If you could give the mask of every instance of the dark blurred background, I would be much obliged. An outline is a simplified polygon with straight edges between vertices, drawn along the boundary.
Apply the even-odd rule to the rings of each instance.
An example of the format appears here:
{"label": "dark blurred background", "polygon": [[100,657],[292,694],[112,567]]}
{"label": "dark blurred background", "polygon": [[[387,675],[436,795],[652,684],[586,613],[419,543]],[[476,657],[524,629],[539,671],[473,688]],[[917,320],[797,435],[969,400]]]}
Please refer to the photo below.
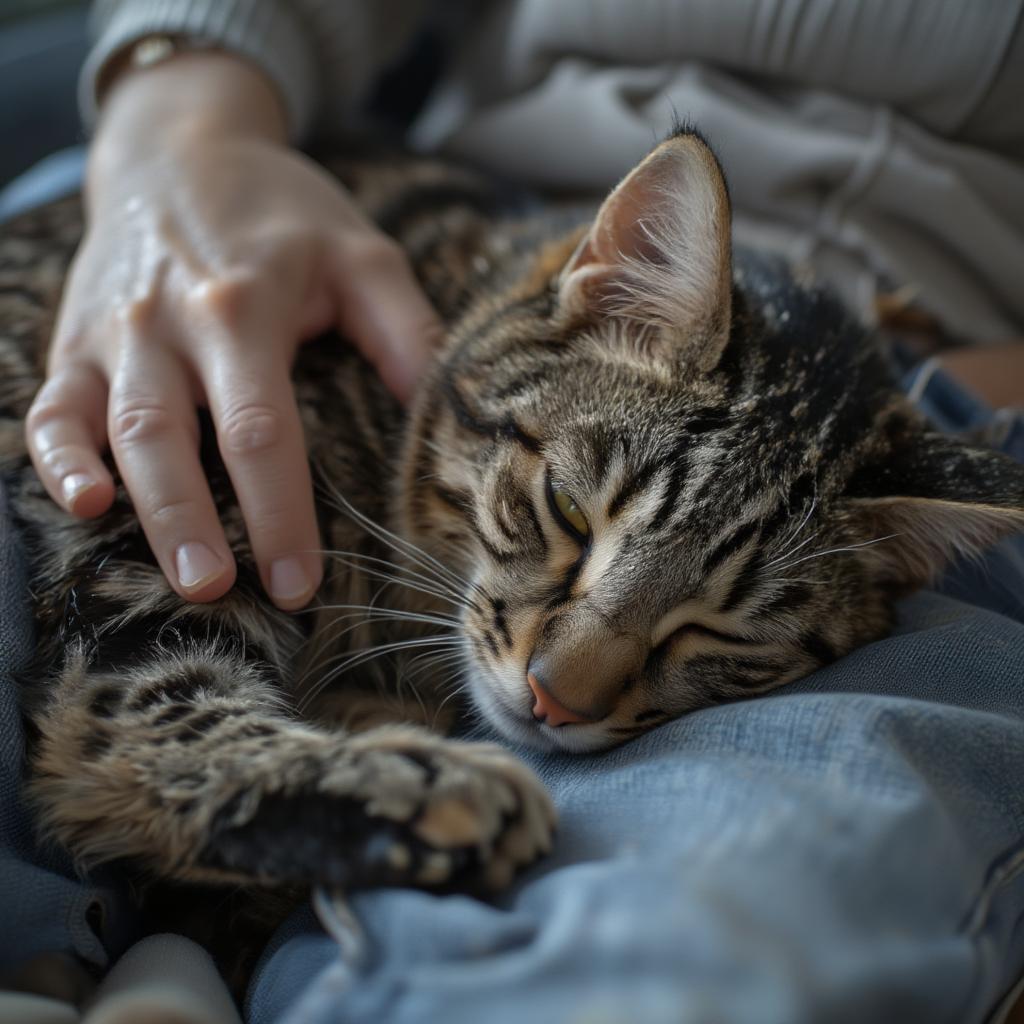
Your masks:
{"label": "dark blurred background", "polygon": [[0,0],[0,188],[43,157],[82,141],[76,98],[77,74],[87,51],[87,3],[83,0]]}

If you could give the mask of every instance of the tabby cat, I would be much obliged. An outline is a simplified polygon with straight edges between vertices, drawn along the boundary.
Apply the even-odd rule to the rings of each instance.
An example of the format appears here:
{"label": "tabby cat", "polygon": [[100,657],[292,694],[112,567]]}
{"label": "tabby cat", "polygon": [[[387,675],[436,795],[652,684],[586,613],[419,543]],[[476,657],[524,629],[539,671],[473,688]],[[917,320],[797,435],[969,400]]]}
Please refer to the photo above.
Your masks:
{"label": "tabby cat", "polygon": [[499,192],[472,175],[429,161],[367,161],[338,168],[361,203],[406,247],[423,287],[448,324],[447,340],[407,417],[354,350],[329,337],[303,347],[293,374],[319,491],[319,516],[331,566],[314,606],[298,616],[278,611],[264,598],[235,500],[208,430],[202,453],[240,569],[237,587],[213,605],[187,605],[172,592],[150,554],[123,488],[112,511],[95,522],[72,521],[47,498],[24,453],[21,420],[41,379],[40,366],[64,272],[81,228],[76,200],[45,208],[5,227],[0,243],[0,443],[9,498],[28,547],[40,646],[23,690],[34,737],[30,790],[44,828],[86,866],[117,859],[165,881],[262,886],[317,883],[500,886],[550,847],[555,814],[539,781],[504,748],[444,738],[447,728],[474,715],[510,741],[553,751],[598,751],[708,704],[755,696],[798,678],[887,632],[895,596],[928,582],[952,555],[974,552],[1024,525],[1024,469],[1007,458],[936,433],[896,390],[877,345],[824,291],[799,285],[771,259],[731,249],[729,199],[718,163],[698,134],[682,129],[660,145],[611,193],[590,225],[566,212],[509,213]]}

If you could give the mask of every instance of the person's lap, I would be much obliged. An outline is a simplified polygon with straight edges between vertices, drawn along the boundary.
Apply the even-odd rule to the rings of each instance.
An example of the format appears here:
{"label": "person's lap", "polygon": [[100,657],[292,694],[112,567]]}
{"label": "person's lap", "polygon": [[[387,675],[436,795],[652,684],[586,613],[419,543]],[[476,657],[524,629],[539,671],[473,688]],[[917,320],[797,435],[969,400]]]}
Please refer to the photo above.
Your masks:
{"label": "person's lap", "polygon": [[[561,826],[554,855],[497,904],[402,891],[361,894],[352,903],[367,934],[364,964],[353,964],[307,909],[295,915],[268,950],[249,990],[251,1022],[424,1022],[629,1020],[634,1021],[783,1022],[982,1021],[1024,969],[1024,704],[1024,537],[993,550],[981,566],[960,566],[943,581],[944,594],[926,591],[903,602],[894,635],[764,699],[715,708],[669,724],[618,750],[589,758],[526,756],[550,786],[561,812]],[[924,406],[947,430],[980,426],[991,414],[939,374],[924,388]],[[1018,419],[1003,434],[1007,451],[1024,456],[1024,430]]]}
{"label": "person's lap", "polygon": [[1024,624],[935,594],[922,594],[905,603],[898,633],[769,698],[698,712],[604,756],[531,758],[554,793],[563,821],[553,857],[497,906],[406,891],[363,894],[353,904],[369,935],[370,967],[347,976],[336,964],[333,943],[307,914],[268,954],[250,992],[251,1021],[570,1021],[583,1020],[796,1022],[980,1020],[1022,969],[1024,935],[1013,929],[1024,909],[1024,713],[1019,691],[1024,660]]}
{"label": "person's lap", "polygon": [[[369,938],[366,965],[345,965],[335,944],[306,909],[281,930],[254,978],[250,994],[251,1021],[447,1021],[678,1020],[742,1022],[980,1020],[1024,965],[1024,788],[1024,700],[1024,540],[991,553],[982,569],[965,567],[945,581],[947,596],[923,594],[904,602],[896,634],[768,698],[697,713],[603,756],[580,758],[527,756],[547,780],[561,809],[562,823],[554,855],[497,904],[404,891],[368,893],[354,901]],[[67,864],[32,849],[25,812],[16,795],[20,740],[13,704],[13,671],[28,648],[24,579],[8,533],[0,528],[0,724],[2,745],[0,880],[10,942],[0,942],[0,962],[40,949],[73,951],[100,966],[104,958],[95,928],[115,954],[117,927],[133,923],[112,889],[76,883]],[[988,414],[938,375],[924,393],[931,415],[949,429],[977,426]],[[1024,429],[1018,421],[1007,434],[1007,444],[1024,458]]]}

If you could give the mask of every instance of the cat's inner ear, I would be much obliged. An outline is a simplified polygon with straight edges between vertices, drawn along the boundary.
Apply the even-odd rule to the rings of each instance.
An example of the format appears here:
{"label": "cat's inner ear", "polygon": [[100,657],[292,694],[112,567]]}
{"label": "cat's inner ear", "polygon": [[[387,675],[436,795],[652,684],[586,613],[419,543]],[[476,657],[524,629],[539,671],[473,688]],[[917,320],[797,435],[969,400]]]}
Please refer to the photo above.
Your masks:
{"label": "cat's inner ear", "polygon": [[660,144],[616,187],[602,205],[593,224],[562,271],[559,282],[560,306],[571,316],[588,319],[607,316],[627,318],[685,342],[694,335],[720,337],[728,333],[731,310],[731,232],[729,200],[723,175],[714,154],[698,135],[681,133]]}
{"label": "cat's inner ear", "polygon": [[905,442],[883,457],[865,462],[848,484],[848,510],[854,520],[862,547],[859,553],[881,580],[913,589],[929,584],[955,559],[975,557],[1002,538],[1024,529],[1024,465],[995,451],[971,446],[940,434],[922,431],[913,443]]}

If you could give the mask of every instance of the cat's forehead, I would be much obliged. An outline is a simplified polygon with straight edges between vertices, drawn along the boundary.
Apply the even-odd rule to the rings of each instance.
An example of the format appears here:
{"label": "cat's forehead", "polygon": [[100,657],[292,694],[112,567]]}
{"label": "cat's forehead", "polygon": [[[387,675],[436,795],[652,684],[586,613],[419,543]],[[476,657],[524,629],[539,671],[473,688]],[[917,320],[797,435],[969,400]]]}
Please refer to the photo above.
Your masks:
{"label": "cat's forehead", "polygon": [[[655,389],[642,381],[624,384],[621,380],[607,389],[593,381],[590,387],[563,391],[553,403],[539,402],[527,417],[542,439],[542,451],[552,467],[566,477],[594,487],[603,484],[610,476],[657,475],[659,468],[670,469],[685,463],[702,472],[715,471],[725,487],[734,467],[754,462],[769,440],[781,438],[782,432],[772,423],[704,389],[678,384]],[[795,455],[801,447],[799,439],[787,435],[785,450]]]}
{"label": "cat's forehead", "polygon": [[721,370],[702,376],[677,367],[671,377],[632,371],[628,367],[582,366],[541,390],[522,414],[544,440],[545,457],[566,479],[588,488],[600,487],[611,472],[649,478],[661,467],[675,467],[677,477],[687,476],[687,491],[732,507],[739,501],[751,500],[760,491],[772,491],[809,472],[825,486],[842,475],[828,471],[850,457],[873,431],[876,412],[891,403],[892,389],[835,350],[769,344],[740,338],[743,381],[732,387]]}

